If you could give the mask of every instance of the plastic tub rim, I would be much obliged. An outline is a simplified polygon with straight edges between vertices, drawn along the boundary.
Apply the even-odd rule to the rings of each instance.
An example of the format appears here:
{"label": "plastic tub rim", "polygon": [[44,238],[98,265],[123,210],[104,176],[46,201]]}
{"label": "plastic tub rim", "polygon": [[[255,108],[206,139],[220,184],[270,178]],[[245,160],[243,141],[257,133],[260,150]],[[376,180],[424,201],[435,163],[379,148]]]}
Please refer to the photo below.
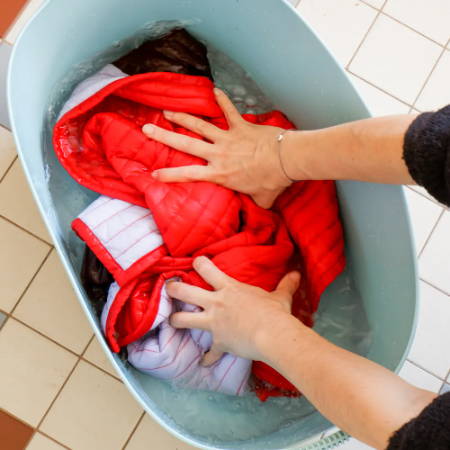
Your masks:
{"label": "plastic tub rim", "polygon": [[[44,0],[20,31],[13,46],[7,72],[7,107],[12,131],[18,155],[33,197],[40,214],[53,241],[55,248],[69,278],[78,300],[91,327],[106,356],[126,386],[128,390],[144,410],[148,414],[161,426],[170,433],[182,441],[192,446],[203,449],[220,449],[220,447],[206,445],[196,442],[169,426],[151,410],[126,377],[122,376],[122,369],[113,357],[102,333],[98,329],[88,309],[76,275],[64,254],[61,239],[54,228],[50,226],[49,221],[33,183],[30,182],[31,178],[28,164],[22,154],[21,146],[17,136],[16,121],[12,111],[12,97],[10,89],[11,85],[13,62],[15,58],[16,48],[22,37],[39,14],[49,5],[51,0]],[[319,436],[315,436],[300,445],[294,444],[284,449],[324,449],[333,448],[349,439],[349,435],[335,426],[331,426]],[[418,311],[420,307],[421,299],[417,274],[417,260],[413,259],[413,268],[415,276],[416,300],[413,317],[413,322],[408,343],[402,357],[395,370],[397,374],[403,366],[414,340],[418,319]],[[352,81],[323,40],[313,29],[308,20],[304,18],[289,0],[280,0],[283,4],[299,16],[307,28],[320,42],[323,48],[336,64],[337,68],[345,77],[354,88]],[[366,102],[355,87],[355,92],[365,107],[369,116],[372,116]],[[411,218],[408,213],[407,218],[408,228],[412,236],[412,227]],[[407,210],[406,198],[403,189],[402,194],[402,201]],[[413,240],[411,244],[416,255],[416,246]],[[327,433],[332,433],[327,436],[322,436]]]}

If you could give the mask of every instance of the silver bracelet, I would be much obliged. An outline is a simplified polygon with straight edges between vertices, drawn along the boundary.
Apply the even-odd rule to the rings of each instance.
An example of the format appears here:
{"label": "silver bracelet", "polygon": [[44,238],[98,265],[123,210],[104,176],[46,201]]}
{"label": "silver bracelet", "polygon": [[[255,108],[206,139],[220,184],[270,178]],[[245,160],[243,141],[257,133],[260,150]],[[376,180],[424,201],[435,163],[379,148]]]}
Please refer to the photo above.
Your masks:
{"label": "silver bracelet", "polygon": [[281,150],[281,143],[284,138],[285,134],[289,131],[292,131],[292,129],[286,129],[279,133],[276,139],[278,143],[278,152],[280,164],[282,170],[287,179],[292,183],[296,182],[297,180],[292,179],[287,173],[284,166],[282,161]]}

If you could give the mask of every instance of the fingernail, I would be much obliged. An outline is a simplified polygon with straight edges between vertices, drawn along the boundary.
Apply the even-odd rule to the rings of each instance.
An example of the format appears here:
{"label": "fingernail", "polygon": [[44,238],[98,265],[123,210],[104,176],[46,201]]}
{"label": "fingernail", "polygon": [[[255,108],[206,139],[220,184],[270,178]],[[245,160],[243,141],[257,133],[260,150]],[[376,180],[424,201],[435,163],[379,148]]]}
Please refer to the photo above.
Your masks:
{"label": "fingernail", "polygon": [[159,174],[159,172],[160,171],[156,170],[152,172],[151,175],[153,178],[157,179]]}
{"label": "fingernail", "polygon": [[219,95],[222,91],[218,88],[215,87],[213,90],[216,95]]}
{"label": "fingernail", "polygon": [[145,124],[142,129],[145,134],[151,134],[153,133],[155,129],[154,125],[150,124]]}
{"label": "fingernail", "polygon": [[171,119],[169,118],[173,118],[174,114],[172,111],[170,111],[164,110],[163,113],[165,117]]}

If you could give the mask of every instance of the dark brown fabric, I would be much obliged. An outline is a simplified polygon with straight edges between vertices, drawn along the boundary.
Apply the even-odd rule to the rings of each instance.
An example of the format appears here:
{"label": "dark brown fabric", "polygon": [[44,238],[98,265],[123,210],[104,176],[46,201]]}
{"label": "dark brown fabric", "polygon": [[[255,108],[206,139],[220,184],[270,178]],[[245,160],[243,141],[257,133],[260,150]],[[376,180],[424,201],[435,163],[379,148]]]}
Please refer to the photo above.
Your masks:
{"label": "dark brown fabric", "polygon": [[406,424],[395,433],[390,440],[387,450],[450,450],[450,392],[438,397],[429,405],[424,409],[420,415]]}
{"label": "dark brown fabric", "polygon": [[418,116],[412,123],[407,131],[404,141],[404,152],[403,156],[412,177],[418,184],[426,188],[430,194],[443,204],[450,205],[450,105],[449,105],[436,112],[432,113],[424,113]]}
{"label": "dark brown fabric", "polygon": [[207,50],[205,46],[194,38],[185,29],[175,29],[168,34],[158,39],[147,41],[138,48],[112,63],[117,67],[129,75],[133,75],[151,72],[170,72],[194,75],[205,76],[212,79],[212,77],[207,56]]}
{"label": "dark brown fabric", "polygon": [[86,245],[83,260],[80,276],[82,284],[90,301],[99,317],[106,301],[109,287],[113,281],[113,277],[90,249]]}

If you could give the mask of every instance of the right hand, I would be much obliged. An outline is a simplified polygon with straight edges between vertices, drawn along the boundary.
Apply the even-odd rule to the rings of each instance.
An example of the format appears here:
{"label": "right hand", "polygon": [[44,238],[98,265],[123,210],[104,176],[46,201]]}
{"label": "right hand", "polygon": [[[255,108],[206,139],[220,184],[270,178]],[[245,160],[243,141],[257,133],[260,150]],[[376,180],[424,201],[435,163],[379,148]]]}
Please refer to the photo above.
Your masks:
{"label": "right hand", "polygon": [[213,287],[213,292],[181,282],[171,281],[167,283],[167,293],[172,297],[203,308],[198,312],[175,312],[170,319],[170,324],[176,328],[196,328],[210,331],[213,336],[213,344],[209,352],[204,355],[203,365],[209,365],[219,359],[224,351],[249,359],[264,361],[276,356],[279,350],[277,342],[289,329],[304,327],[291,313],[292,298],[299,285],[301,275],[297,272],[291,272],[284,276],[274,291],[268,292],[260,288],[240,282],[230,277],[216,267],[212,261],[203,256],[194,260],[193,267],[204,280]]}
{"label": "right hand", "polygon": [[220,89],[215,89],[216,100],[223,111],[229,126],[229,130],[223,130],[201,119],[185,113],[164,111],[166,119],[178,124],[206,138],[210,143],[169,131],[151,124],[144,125],[143,131],[148,137],[182,151],[199,157],[208,161],[208,166],[196,165],[161,169],[154,171],[152,175],[161,182],[180,182],[198,180],[213,182],[243,193],[249,194],[259,206],[266,208],[271,207],[277,196],[291,183],[281,168],[277,138],[282,129],[277,127],[252,124],[244,120],[227,96]]}

